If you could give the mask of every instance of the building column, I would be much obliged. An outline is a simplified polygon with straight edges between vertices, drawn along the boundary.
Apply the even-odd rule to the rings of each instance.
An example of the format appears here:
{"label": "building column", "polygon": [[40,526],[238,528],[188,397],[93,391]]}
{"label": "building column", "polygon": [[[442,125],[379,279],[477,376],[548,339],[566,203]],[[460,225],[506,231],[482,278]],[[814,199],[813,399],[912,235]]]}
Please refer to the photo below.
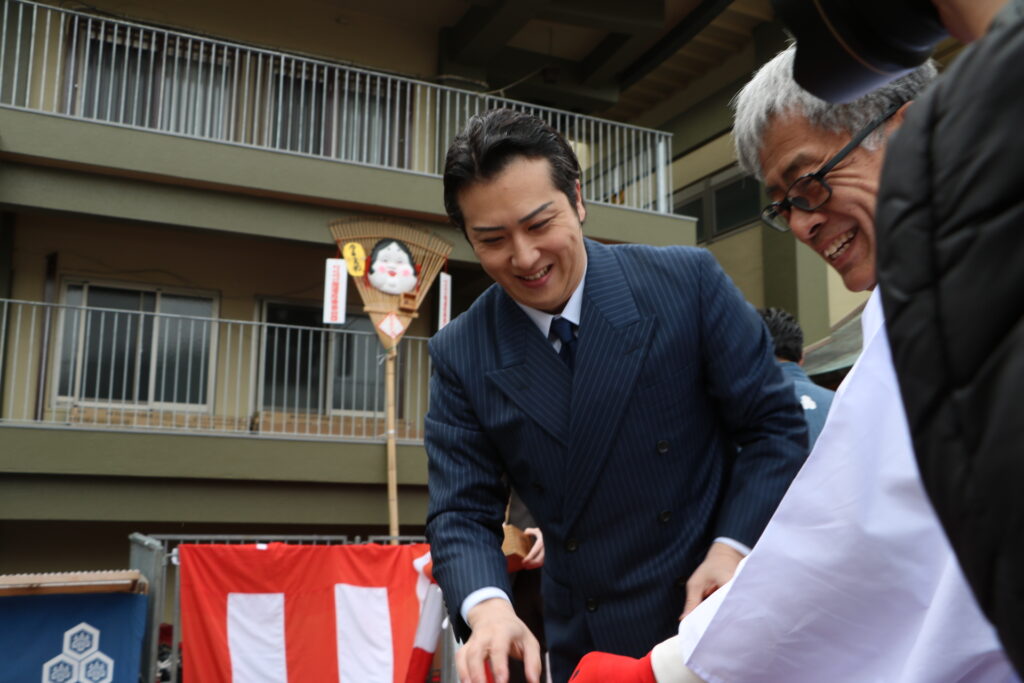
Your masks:
{"label": "building column", "polygon": [[15,214],[10,212],[1,212],[0,217],[0,298],[11,298],[13,282],[13,260],[14,242]]}

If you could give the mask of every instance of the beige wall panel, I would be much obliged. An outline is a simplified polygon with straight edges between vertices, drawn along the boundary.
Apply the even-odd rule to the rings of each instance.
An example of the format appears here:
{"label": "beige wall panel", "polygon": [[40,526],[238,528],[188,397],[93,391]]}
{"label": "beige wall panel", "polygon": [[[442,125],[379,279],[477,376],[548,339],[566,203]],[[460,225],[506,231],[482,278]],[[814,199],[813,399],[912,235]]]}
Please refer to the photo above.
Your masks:
{"label": "beige wall panel", "polygon": [[[334,244],[320,246],[282,240],[265,239],[54,214],[21,214],[16,239],[14,298],[41,301],[46,255],[57,252],[62,281],[77,279],[147,285],[212,294],[218,300],[220,317],[232,320],[261,320],[260,300],[291,301],[318,307],[322,301],[325,259],[337,256]],[[411,324],[409,335],[429,336],[432,327],[428,310]],[[349,287],[348,305],[351,311],[361,310],[362,302],[354,286]]]}
{"label": "beige wall panel", "polygon": [[763,232],[759,229],[745,229],[719,239],[708,245],[709,249],[749,302],[756,307],[760,308],[764,306],[764,259],[762,255],[763,245]]}
{"label": "beige wall panel", "polygon": [[[285,482],[347,483],[381,485],[387,481],[384,443],[357,442],[334,440],[291,440],[272,438],[207,436],[192,434],[119,433],[96,429],[87,430],[4,427],[0,432],[7,447],[0,455],[0,471],[9,474],[67,474],[131,478],[143,477],[194,480],[198,479]],[[425,485],[427,481],[427,459],[422,446],[400,444],[397,449],[398,485]],[[7,516],[0,500],[0,518]]]}
{"label": "beige wall panel", "polygon": [[728,166],[736,161],[731,133],[719,137],[705,145],[677,159],[673,164],[673,182],[675,190],[688,186],[694,182]]}
{"label": "beige wall panel", "polygon": [[[0,164],[0,200],[10,204],[176,224],[234,232],[328,242],[327,221],[353,213],[349,210],[329,206],[343,200],[377,208],[369,213],[399,213],[403,211],[438,217],[439,223],[410,222],[438,232],[453,244],[452,260],[476,261],[461,235],[445,224],[440,179],[416,174],[214,143],[0,108],[0,128],[5,131],[0,150],[46,164],[87,164],[108,168],[115,176],[143,174],[154,182],[19,164]],[[587,234],[598,239],[665,245],[695,243],[694,222],[687,218],[593,203],[588,206]],[[295,201],[268,199],[266,194],[291,196]],[[210,189],[182,187],[177,183],[200,183]]]}
{"label": "beige wall panel", "polygon": [[[308,485],[273,482],[251,482],[239,483],[206,481],[182,483],[170,480],[19,476],[0,479],[0,495],[8,519],[37,520],[77,520],[107,521],[270,524],[319,525],[369,525],[386,524],[388,519],[386,490],[384,486]],[[426,516],[426,487],[403,488],[399,492],[400,518],[421,529]]]}
{"label": "beige wall panel", "polygon": [[847,316],[858,306],[867,300],[870,295],[870,291],[858,292],[850,292],[845,286],[840,275],[832,267],[827,268],[829,326],[834,326]]}
{"label": "beige wall panel", "polygon": [[[263,239],[54,214],[20,214],[16,233],[14,298],[41,300],[46,254],[57,253],[62,280],[83,279],[162,286],[175,289],[214,293],[219,301],[220,317],[238,320],[259,320],[256,297],[305,300],[315,303],[322,297],[324,260],[335,253],[331,245],[318,246],[282,240]],[[350,303],[358,302],[358,296],[351,292]]]}

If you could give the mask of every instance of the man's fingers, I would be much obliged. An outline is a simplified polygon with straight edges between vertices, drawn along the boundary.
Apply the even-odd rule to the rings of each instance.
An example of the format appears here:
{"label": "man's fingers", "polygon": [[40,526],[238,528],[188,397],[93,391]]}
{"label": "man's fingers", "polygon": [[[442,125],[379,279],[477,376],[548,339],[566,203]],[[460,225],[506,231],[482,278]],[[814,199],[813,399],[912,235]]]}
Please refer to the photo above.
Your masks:
{"label": "man's fingers", "polygon": [[701,584],[695,585],[691,583],[687,584],[686,598],[682,615],[680,617],[680,621],[684,618],[700,604],[705,596],[706,585]]}
{"label": "man's fingers", "polygon": [[[478,643],[470,641],[456,652],[456,666],[460,683],[491,683],[495,681],[488,666],[489,651]],[[503,683],[507,683],[507,663],[506,666],[506,677]]]}
{"label": "man's fingers", "polygon": [[[493,676],[494,683],[508,683],[509,676],[508,655],[508,650],[501,647],[493,646],[487,657],[490,663],[490,671]],[[480,683],[486,683],[482,679]]]}
{"label": "man's fingers", "polygon": [[456,651],[455,656],[457,673],[460,683],[467,683],[471,680],[467,658],[468,646],[463,646]]}
{"label": "man's fingers", "polygon": [[535,647],[528,645],[525,649],[523,655],[523,661],[525,677],[528,683],[540,683],[540,679],[542,667],[539,644]]}

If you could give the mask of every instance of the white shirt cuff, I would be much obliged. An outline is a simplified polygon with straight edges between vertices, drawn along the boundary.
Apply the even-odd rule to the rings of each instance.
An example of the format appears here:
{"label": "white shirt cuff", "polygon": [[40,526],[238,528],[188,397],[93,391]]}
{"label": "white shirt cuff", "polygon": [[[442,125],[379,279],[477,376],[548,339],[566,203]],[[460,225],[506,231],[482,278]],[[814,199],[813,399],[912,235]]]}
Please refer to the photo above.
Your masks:
{"label": "white shirt cuff", "polygon": [[460,609],[460,614],[463,620],[468,624],[468,614],[470,610],[478,604],[486,600],[494,598],[501,598],[511,603],[509,596],[502,590],[496,587],[485,587],[476,590],[469,594],[464,600]]}
{"label": "white shirt cuff", "polygon": [[744,556],[749,555],[751,548],[733,539],[725,537],[716,537],[713,542],[724,544],[738,551]]}

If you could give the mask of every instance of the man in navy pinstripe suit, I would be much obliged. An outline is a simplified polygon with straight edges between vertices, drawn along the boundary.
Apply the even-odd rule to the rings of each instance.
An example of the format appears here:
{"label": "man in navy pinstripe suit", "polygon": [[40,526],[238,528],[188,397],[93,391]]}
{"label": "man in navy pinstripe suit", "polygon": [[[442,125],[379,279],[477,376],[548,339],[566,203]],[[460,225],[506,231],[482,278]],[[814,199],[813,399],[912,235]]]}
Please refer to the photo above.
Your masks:
{"label": "man in navy pinstripe suit", "polygon": [[806,452],[806,427],[792,390],[772,359],[772,342],[760,319],[706,251],[683,247],[605,246],[582,237],[584,214],[577,159],[562,136],[534,117],[509,110],[496,110],[474,117],[449,148],[444,180],[446,211],[466,235],[484,269],[497,283],[432,340],[431,406],[426,421],[430,498],[427,528],[437,577],[460,635],[469,637],[458,658],[460,679],[483,683],[488,663],[497,683],[506,681],[508,655],[523,659],[528,680],[536,681],[540,671],[538,645],[511,608],[500,530],[510,482],[546,534],[546,555],[542,588],[552,677],[564,682],[582,654],[595,649],[639,657],[676,631],[678,618],[730,578],[740,558],[754,544],[799,467]]}

